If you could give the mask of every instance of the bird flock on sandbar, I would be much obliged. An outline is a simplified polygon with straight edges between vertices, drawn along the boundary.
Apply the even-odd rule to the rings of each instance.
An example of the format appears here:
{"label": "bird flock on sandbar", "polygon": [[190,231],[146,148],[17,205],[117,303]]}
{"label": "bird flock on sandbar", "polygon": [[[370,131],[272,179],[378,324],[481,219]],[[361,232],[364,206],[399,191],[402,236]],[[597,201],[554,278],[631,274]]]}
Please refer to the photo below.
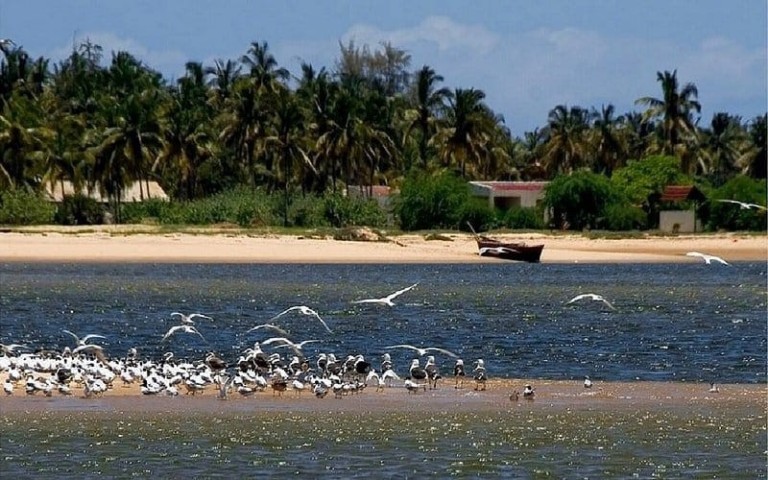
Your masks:
{"label": "bird flock on sandbar", "polygon": [[[393,387],[403,387],[408,394],[437,389],[444,377],[440,367],[444,360],[454,363],[448,375],[453,377],[453,388],[461,390],[467,377],[477,391],[485,391],[488,379],[485,362],[482,358],[475,359],[471,370],[467,370],[463,359],[456,353],[439,346],[420,346],[402,343],[383,347],[378,368],[358,352],[343,355],[330,352],[319,352],[312,358],[303,353],[306,345],[322,343],[321,339],[292,340],[287,330],[276,323],[283,317],[291,314],[302,315],[320,324],[331,335],[333,331],[317,311],[305,305],[295,305],[277,313],[266,322],[248,329],[246,333],[263,331],[277,335],[262,340],[243,350],[235,361],[226,361],[212,350],[199,360],[179,359],[169,350],[159,359],[143,358],[138,347],[129,348],[125,356],[109,358],[104,347],[95,341],[108,339],[105,335],[91,333],[81,336],[69,330],[61,330],[74,341],[60,350],[39,350],[31,354],[27,345],[13,343],[0,345],[0,378],[4,377],[3,390],[6,395],[13,395],[22,384],[26,395],[73,395],[79,388],[85,398],[98,397],[110,389],[138,385],[143,395],[194,395],[213,390],[218,398],[225,399],[235,392],[242,396],[249,396],[268,390],[281,397],[286,390],[298,394],[307,391],[321,399],[330,393],[338,399],[372,386],[377,391]],[[205,322],[206,326],[215,325],[216,321],[212,316],[200,313],[184,313],[173,311],[169,316],[180,321],[159,335],[161,345],[170,344],[172,338],[193,335],[208,343],[197,322]],[[420,284],[414,284],[383,297],[354,300],[351,304],[395,307],[397,298],[415,289]],[[619,309],[602,295],[582,292],[563,304],[574,309],[585,300],[598,304],[613,312]],[[397,370],[390,355],[395,352],[412,352],[408,370]],[[728,264],[717,257],[690,252],[687,256],[702,256],[708,265],[713,260]],[[535,394],[532,385],[526,385],[521,397],[531,400]],[[583,388],[592,388],[592,380],[586,375]],[[515,400],[520,396],[515,390],[509,399]]]}

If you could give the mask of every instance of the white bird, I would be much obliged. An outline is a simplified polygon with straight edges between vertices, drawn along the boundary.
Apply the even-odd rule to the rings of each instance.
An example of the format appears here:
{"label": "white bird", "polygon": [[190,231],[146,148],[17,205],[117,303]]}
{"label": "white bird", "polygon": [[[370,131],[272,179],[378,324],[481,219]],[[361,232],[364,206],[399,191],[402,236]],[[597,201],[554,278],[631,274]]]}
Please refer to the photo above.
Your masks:
{"label": "white bird", "polygon": [[173,312],[169,315],[174,316],[180,316],[182,324],[194,325],[193,318],[204,318],[213,321],[212,317],[202,314],[196,313],[192,313],[187,315],[179,312]]}
{"label": "white bird", "polygon": [[589,299],[594,301],[598,301],[602,302],[612,310],[617,310],[608,300],[606,300],[603,296],[591,293],[584,294],[578,295],[565,303],[569,304],[585,299]]}
{"label": "white bird", "polygon": [[741,201],[726,199],[716,200],[719,202],[735,204],[740,206],[740,209],[750,209],[754,208],[764,210],[768,210],[768,208],[759,204],[742,202]]}
{"label": "white bird", "polygon": [[454,358],[458,358],[458,355],[448,350],[440,348],[435,347],[431,347],[421,348],[414,346],[406,344],[401,344],[399,345],[388,346],[384,348],[387,349],[404,348],[417,351],[419,354],[419,356],[425,356],[429,351],[437,352],[445,354]]}
{"label": "white bird", "polygon": [[592,381],[590,380],[589,376],[585,376],[584,384],[584,388],[590,389],[593,385]]}
{"label": "white bird", "polygon": [[0,344],[0,351],[1,351],[6,355],[12,355],[16,349],[25,347],[25,345],[19,344]]}
{"label": "white bird", "polygon": [[288,332],[277,326],[273,324],[262,324],[254,327],[248,330],[246,333],[249,333],[256,330],[266,328],[272,330],[281,335],[286,336],[288,335]]}
{"label": "white bird", "polygon": [[86,345],[89,340],[93,338],[97,338],[106,339],[103,335],[91,334],[87,335],[82,338],[78,337],[77,335],[70,331],[66,329],[62,331],[72,336],[75,340],[77,345],[80,346]]}
{"label": "white bird", "polygon": [[303,346],[310,343],[319,342],[319,340],[306,340],[301,342],[295,343],[288,339],[284,337],[272,337],[260,343],[263,345],[268,345],[277,342],[281,343],[274,348],[290,347],[297,355],[303,355],[301,350]]}
{"label": "white bird", "polygon": [[14,387],[13,383],[9,380],[11,379],[6,379],[3,385],[4,393],[5,391],[6,395],[10,395],[13,393]]}
{"label": "white bird", "polygon": [[173,334],[178,332],[191,333],[199,335],[204,341],[206,339],[202,335],[194,326],[188,325],[176,325],[178,326],[171,327],[166,333],[163,337],[161,341],[164,341],[169,338]]}
{"label": "white bird", "polygon": [[718,393],[719,391],[719,389],[715,383],[712,383],[710,384],[709,393]]}
{"label": "white bird", "polygon": [[327,325],[325,321],[321,318],[317,312],[310,308],[302,305],[303,306],[293,306],[287,309],[275,316],[270,319],[270,322],[292,311],[298,311],[305,315],[312,316],[318,319],[323,325],[329,333],[332,333],[331,329]]}
{"label": "white bird", "polygon": [[415,283],[415,284],[397,291],[385,297],[380,298],[376,298],[366,299],[354,301],[351,303],[355,304],[374,303],[384,305],[393,306],[395,305],[392,300],[404,293],[416,287],[419,283]]}
{"label": "white bird", "polygon": [[706,264],[711,264],[712,260],[718,262],[724,265],[730,265],[728,262],[719,257],[694,251],[695,252],[690,252],[686,253],[686,256],[693,257],[699,257],[704,260]]}

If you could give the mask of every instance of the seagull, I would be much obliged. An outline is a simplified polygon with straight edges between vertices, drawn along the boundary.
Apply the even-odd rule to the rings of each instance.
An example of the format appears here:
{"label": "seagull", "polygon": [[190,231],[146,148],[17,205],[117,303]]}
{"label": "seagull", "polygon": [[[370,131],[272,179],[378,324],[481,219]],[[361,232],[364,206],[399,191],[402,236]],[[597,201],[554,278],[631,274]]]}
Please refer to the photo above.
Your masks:
{"label": "seagull", "polygon": [[9,356],[13,354],[16,349],[25,347],[25,345],[19,344],[0,344],[0,351],[2,351],[5,355]]}
{"label": "seagull", "polygon": [[565,303],[570,304],[579,301],[583,299],[588,299],[596,301],[601,301],[611,309],[616,311],[616,309],[610,302],[606,300],[603,296],[591,293],[583,294],[577,296]]}
{"label": "seagull", "polygon": [[248,330],[246,333],[249,333],[256,330],[265,328],[273,330],[277,333],[281,335],[286,336],[288,335],[288,332],[277,326],[273,324],[262,324],[254,327]]}
{"label": "seagull", "polygon": [[699,257],[704,260],[706,264],[711,264],[712,260],[718,262],[724,265],[730,265],[728,262],[719,257],[698,252],[690,252],[686,253],[686,256],[693,257]]}
{"label": "seagull", "polygon": [[96,338],[107,339],[104,336],[95,334],[89,334],[82,338],[82,339],[72,332],[66,329],[62,331],[72,336],[75,340],[78,346],[82,346],[86,345],[89,339]]}
{"label": "seagull", "polygon": [[590,380],[589,376],[585,376],[584,384],[584,388],[590,389],[593,385],[592,381]]}
{"label": "seagull", "polygon": [[277,342],[282,342],[274,348],[290,347],[298,355],[303,355],[301,350],[303,346],[309,343],[319,342],[319,340],[307,340],[297,343],[295,343],[284,337],[272,337],[260,343],[263,345],[268,345]]}
{"label": "seagull", "polygon": [[534,389],[533,388],[530,384],[526,384],[523,393],[523,397],[529,399],[533,399],[535,395]]}
{"label": "seagull", "polygon": [[385,349],[405,348],[417,351],[419,354],[419,356],[425,356],[428,352],[432,351],[442,353],[450,356],[454,358],[458,358],[458,355],[452,352],[445,349],[435,347],[431,347],[421,348],[415,346],[404,344],[389,346],[385,347]]}
{"label": "seagull", "polygon": [[166,333],[163,337],[161,341],[164,341],[169,338],[173,334],[178,332],[191,333],[199,335],[204,341],[206,339],[202,335],[194,326],[188,325],[176,325],[178,326],[171,327]]}
{"label": "seagull", "polygon": [[719,202],[735,204],[740,206],[740,209],[750,209],[754,208],[764,210],[768,210],[768,208],[759,204],[742,202],[741,201],[726,199],[716,200]]}
{"label": "seagull", "polygon": [[321,318],[317,312],[310,308],[306,306],[293,306],[275,316],[270,319],[270,322],[292,311],[297,310],[301,313],[305,315],[312,316],[318,319],[323,325],[329,333],[332,333],[331,329],[327,325],[325,321]]}
{"label": "seagull", "polygon": [[192,313],[188,315],[178,312],[173,312],[169,315],[174,316],[180,316],[182,324],[194,325],[193,318],[204,318],[213,321],[213,318],[203,314],[196,313]]}
{"label": "seagull", "polygon": [[708,391],[710,393],[719,393],[719,389],[717,385],[714,383],[710,383],[710,387]]}
{"label": "seagull", "polygon": [[397,291],[385,297],[359,300],[351,302],[354,304],[373,303],[390,306],[391,307],[396,305],[391,301],[400,295],[416,287],[418,283],[412,285],[403,289]]}

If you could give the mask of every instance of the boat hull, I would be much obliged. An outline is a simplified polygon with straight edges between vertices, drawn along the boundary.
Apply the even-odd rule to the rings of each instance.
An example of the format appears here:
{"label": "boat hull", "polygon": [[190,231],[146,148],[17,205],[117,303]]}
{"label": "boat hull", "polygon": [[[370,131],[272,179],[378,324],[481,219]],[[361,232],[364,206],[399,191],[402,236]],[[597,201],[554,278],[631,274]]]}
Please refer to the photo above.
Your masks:
{"label": "boat hull", "polygon": [[529,262],[530,263],[539,263],[544,244],[532,245],[528,245],[524,243],[508,242],[503,242],[486,237],[479,237],[477,241],[480,256],[498,258],[506,260]]}

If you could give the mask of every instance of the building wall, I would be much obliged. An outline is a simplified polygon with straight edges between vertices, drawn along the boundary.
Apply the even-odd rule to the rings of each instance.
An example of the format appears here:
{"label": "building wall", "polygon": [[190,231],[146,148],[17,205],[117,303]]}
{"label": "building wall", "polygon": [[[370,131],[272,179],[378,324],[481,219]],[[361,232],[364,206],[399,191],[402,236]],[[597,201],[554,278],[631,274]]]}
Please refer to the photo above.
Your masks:
{"label": "building wall", "polygon": [[696,220],[694,210],[676,211],[670,211],[668,210],[659,212],[659,229],[664,232],[677,233],[690,233],[703,230],[702,229],[700,221]]}

